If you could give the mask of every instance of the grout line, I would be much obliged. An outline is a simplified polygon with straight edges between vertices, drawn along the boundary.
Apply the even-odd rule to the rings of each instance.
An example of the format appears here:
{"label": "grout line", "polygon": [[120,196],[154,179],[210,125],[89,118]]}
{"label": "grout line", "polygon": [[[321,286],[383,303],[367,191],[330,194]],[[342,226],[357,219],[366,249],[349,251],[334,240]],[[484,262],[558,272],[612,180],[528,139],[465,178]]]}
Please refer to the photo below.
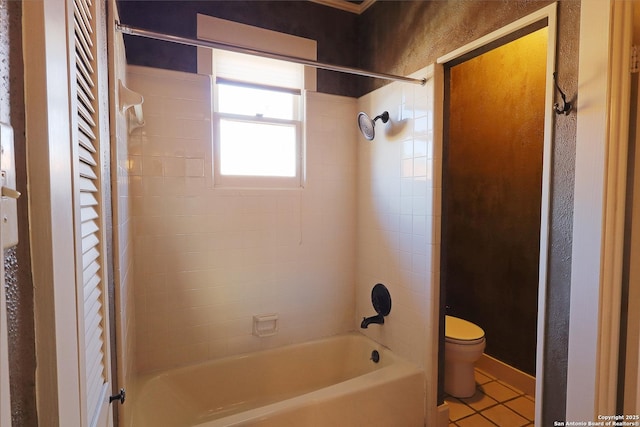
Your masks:
{"label": "grout line", "polygon": [[[454,399],[463,404],[468,408],[473,411],[472,413],[456,420],[449,420],[449,423],[458,426],[457,422],[473,416],[477,414],[481,416],[495,426],[496,424],[481,413],[497,406],[502,406],[527,420],[528,422],[527,426],[533,426],[535,421],[530,419],[516,410],[507,406],[506,403],[511,402],[520,398],[525,397],[531,401],[535,401],[530,396],[508,384],[496,378],[491,378],[490,381],[483,384],[477,384],[476,389],[476,393],[480,393],[496,401],[496,403],[485,407],[480,410],[477,410],[462,400],[451,396],[448,396]],[[497,382],[513,391],[517,395],[501,402],[489,395],[485,393],[482,387],[493,382]],[[444,395],[446,399],[448,395]],[[483,371],[479,370],[481,374]]]}
{"label": "grout line", "polygon": [[480,413],[480,417],[481,416],[486,420],[490,422],[492,424],[498,427],[501,427],[499,426],[494,422]]}

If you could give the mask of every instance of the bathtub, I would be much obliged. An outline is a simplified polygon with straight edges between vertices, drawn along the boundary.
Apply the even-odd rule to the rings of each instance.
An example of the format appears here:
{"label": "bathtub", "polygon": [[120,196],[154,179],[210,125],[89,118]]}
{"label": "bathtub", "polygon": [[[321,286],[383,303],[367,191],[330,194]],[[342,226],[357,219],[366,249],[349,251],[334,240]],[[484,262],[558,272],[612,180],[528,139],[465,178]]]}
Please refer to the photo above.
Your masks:
{"label": "bathtub", "polygon": [[[424,427],[425,383],[423,371],[416,366],[403,360],[387,349],[358,333],[352,333],[310,342],[221,359],[140,378],[133,406],[133,427],[144,427],[293,426],[359,426]],[[372,361],[372,350],[379,352],[379,363]]]}

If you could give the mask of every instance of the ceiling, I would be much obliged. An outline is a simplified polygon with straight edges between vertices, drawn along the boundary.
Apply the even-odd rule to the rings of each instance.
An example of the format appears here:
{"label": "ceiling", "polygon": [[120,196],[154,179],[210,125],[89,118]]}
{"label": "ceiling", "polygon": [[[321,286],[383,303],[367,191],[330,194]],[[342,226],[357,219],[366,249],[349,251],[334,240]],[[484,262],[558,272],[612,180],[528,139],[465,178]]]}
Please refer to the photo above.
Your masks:
{"label": "ceiling", "polygon": [[361,14],[373,4],[377,0],[348,1],[350,0],[310,0],[310,1],[328,6],[342,10],[357,14]]}

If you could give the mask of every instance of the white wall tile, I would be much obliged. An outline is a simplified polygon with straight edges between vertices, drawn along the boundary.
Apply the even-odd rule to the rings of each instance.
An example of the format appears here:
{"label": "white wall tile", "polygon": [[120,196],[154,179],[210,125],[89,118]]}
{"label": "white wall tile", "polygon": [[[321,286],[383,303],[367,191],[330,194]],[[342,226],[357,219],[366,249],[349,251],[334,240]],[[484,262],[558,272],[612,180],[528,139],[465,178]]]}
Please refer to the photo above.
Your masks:
{"label": "white wall tile", "polygon": [[[370,298],[370,289],[380,281],[389,288],[393,303],[392,312],[383,326],[372,325],[363,332],[423,367],[426,363],[425,328],[431,327],[432,306],[428,300],[432,288],[439,285],[431,282],[432,272],[437,266],[432,266],[434,233],[440,225],[433,213],[435,193],[433,187],[439,180],[436,161],[437,153],[433,153],[432,137],[433,125],[433,82],[421,87],[400,83],[389,84],[359,99],[358,109],[375,115],[385,110],[390,112],[391,120],[386,126],[377,127],[375,140],[369,143],[359,142],[358,176],[357,245],[356,324],[362,317],[374,314]],[[389,226],[389,212],[397,212],[397,228]]]}
{"label": "white wall tile", "polygon": [[[132,141],[135,197],[132,209],[136,266],[135,286],[141,302],[135,313],[139,323],[138,370],[146,372],[218,357],[307,340],[352,329],[354,316],[356,175],[356,103],[355,99],[312,93],[308,95],[307,184],[304,190],[217,190],[210,187],[211,169],[211,134],[209,80],[201,76],[129,66],[130,87],[144,95],[147,124]],[[252,315],[278,311],[282,326],[278,335],[270,339],[252,337]]]}

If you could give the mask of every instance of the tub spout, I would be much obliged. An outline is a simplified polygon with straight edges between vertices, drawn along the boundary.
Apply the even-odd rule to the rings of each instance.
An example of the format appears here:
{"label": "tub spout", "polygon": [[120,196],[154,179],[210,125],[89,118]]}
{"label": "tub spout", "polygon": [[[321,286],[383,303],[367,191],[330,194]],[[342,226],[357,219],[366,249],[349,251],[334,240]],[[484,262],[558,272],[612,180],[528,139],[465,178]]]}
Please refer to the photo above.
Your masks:
{"label": "tub spout", "polygon": [[378,324],[384,324],[384,316],[381,314],[377,314],[379,315],[363,318],[363,319],[361,323],[361,328],[368,328],[368,325],[373,323]]}

